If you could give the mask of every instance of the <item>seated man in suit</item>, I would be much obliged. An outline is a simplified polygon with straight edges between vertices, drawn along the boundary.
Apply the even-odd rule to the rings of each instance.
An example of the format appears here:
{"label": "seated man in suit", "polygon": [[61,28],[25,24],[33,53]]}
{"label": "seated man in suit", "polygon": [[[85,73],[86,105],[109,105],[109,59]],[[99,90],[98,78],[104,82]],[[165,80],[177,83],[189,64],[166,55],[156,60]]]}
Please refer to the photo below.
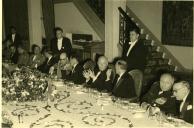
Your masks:
{"label": "seated man in suit", "polygon": [[191,91],[189,83],[185,81],[181,81],[176,83],[173,85],[173,93],[176,98],[176,100],[180,101],[180,103],[178,107],[179,108],[178,112],[179,110],[179,117],[189,123],[193,124],[193,98],[192,91]]}
{"label": "seated man in suit", "polygon": [[83,75],[83,71],[84,71],[83,65],[79,63],[78,58],[77,56],[73,55],[70,57],[70,62],[72,69],[70,75],[68,79],[73,82],[75,83],[73,84],[83,84],[86,80]]}
{"label": "seated man in suit", "polygon": [[40,47],[37,45],[35,45],[33,51],[33,53],[30,57],[28,64],[29,67],[30,65],[30,68],[36,68],[43,64],[45,60],[45,57],[41,54]]}
{"label": "seated man in suit", "polygon": [[[113,77],[112,73],[113,74],[111,69],[108,68],[108,60],[105,56],[101,56],[101,58],[100,56],[97,63],[98,67],[93,71],[89,70],[90,71],[84,71],[83,74],[86,79],[87,84],[89,84],[91,88],[95,88],[100,91],[104,90],[109,91],[112,89],[112,84],[111,84]],[[110,77],[106,77],[108,76],[110,75]]]}
{"label": "seated man in suit", "polygon": [[69,75],[71,68],[71,64],[70,66],[69,60],[66,53],[61,53],[59,59],[59,61],[54,65],[50,67],[49,74],[53,75],[57,75],[57,78],[60,78],[58,79],[62,78],[64,79],[65,78]]}
{"label": "seated man in suit", "polygon": [[52,66],[57,63],[56,58],[53,57],[52,52],[45,49],[44,51],[43,49],[43,54],[45,57],[46,58],[43,64],[38,67],[37,69],[44,73],[47,73],[48,75],[51,66]]}
{"label": "seated man in suit", "polygon": [[29,55],[27,51],[25,49],[23,45],[18,45],[18,48],[17,49],[19,54],[17,64],[19,66],[27,66],[29,59]]}
{"label": "seated man in suit", "polygon": [[134,82],[131,76],[128,74],[127,69],[127,62],[121,59],[117,61],[115,65],[116,73],[117,74],[115,78],[113,83],[114,85],[112,92],[114,96],[124,98],[132,98],[136,96],[136,90],[135,92]]}
{"label": "seated man in suit", "polygon": [[159,110],[158,113],[160,110],[166,113],[176,114],[176,110],[177,111],[174,107],[175,103],[176,105],[175,98],[171,97],[173,96],[172,89],[172,88],[174,81],[174,77],[169,73],[163,73],[160,78],[160,80],[159,82],[155,82],[151,87],[147,94],[145,94],[141,100],[142,102],[141,106],[146,109],[149,107],[155,111],[155,110]]}
{"label": "seated man in suit", "polygon": [[133,69],[138,69],[143,71],[146,64],[147,50],[145,46],[144,45],[143,40],[139,40],[140,32],[139,28],[134,28],[130,30],[130,42],[126,41],[123,46],[123,48],[122,57],[127,61],[128,67],[128,71],[132,70]]}
{"label": "seated man in suit", "polygon": [[72,49],[72,47],[71,43],[69,39],[65,37],[63,37],[63,30],[60,28],[59,27],[55,28],[55,30],[56,38],[52,39],[51,42],[51,51],[52,51],[54,56],[59,57],[60,54],[64,52],[66,53],[68,57],[70,57]]}
{"label": "seated man in suit", "polygon": [[10,45],[8,49],[5,51],[3,52],[5,53],[3,57],[4,57],[5,60],[7,60],[12,63],[17,64],[18,57],[18,53],[16,48],[15,45],[11,44],[13,45]]}

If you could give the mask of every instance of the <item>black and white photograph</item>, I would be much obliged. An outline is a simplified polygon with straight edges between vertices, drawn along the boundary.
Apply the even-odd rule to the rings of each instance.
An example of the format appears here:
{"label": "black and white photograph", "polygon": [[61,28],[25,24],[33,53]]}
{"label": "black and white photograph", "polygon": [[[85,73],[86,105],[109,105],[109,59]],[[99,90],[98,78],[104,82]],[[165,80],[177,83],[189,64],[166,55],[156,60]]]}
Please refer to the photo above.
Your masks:
{"label": "black and white photograph", "polygon": [[2,0],[1,5],[1,58],[0,80],[1,78],[0,94],[1,128],[193,128],[193,47],[194,1],[166,0],[73,0]]}

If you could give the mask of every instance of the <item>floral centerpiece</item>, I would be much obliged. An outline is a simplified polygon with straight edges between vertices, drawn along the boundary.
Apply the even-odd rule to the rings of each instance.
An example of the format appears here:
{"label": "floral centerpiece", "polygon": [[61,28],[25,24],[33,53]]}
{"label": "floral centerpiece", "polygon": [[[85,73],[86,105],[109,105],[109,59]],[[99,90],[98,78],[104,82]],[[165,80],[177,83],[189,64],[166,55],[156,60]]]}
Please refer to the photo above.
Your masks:
{"label": "floral centerpiece", "polygon": [[3,77],[2,80],[2,97],[4,101],[21,101],[19,102],[26,101],[39,100],[43,100],[46,96],[45,92],[48,85],[47,78],[48,77],[44,74],[43,74],[36,70],[32,70],[28,68],[24,67],[22,67],[22,68],[16,71],[15,70],[11,76],[12,77]]}

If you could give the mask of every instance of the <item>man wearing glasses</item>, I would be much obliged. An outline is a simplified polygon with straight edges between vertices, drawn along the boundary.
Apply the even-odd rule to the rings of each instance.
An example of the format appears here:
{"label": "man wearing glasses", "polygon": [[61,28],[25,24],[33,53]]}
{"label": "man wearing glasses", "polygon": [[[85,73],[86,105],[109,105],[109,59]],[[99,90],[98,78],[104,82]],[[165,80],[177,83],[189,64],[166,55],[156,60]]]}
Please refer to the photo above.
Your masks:
{"label": "man wearing glasses", "polygon": [[181,82],[176,82],[173,86],[173,94],[176,98],[176,100],[180,101],[179,110],[179,114],[177,115],[181,116],[179,117],[189,123],[193,124],[193,97],[191,89],[189,83],[185,81],[179,81]]}

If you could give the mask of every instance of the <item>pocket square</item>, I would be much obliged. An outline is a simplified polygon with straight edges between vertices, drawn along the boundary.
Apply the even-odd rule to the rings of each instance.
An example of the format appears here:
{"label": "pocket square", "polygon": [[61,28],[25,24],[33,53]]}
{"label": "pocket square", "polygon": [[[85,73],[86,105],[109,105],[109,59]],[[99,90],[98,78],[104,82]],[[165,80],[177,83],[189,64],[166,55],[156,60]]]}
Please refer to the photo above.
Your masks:
{"label": "pocket square", "polygon": [[192,109],[192,105],[188,105],[187,108],[187,110],[191,110]]}

